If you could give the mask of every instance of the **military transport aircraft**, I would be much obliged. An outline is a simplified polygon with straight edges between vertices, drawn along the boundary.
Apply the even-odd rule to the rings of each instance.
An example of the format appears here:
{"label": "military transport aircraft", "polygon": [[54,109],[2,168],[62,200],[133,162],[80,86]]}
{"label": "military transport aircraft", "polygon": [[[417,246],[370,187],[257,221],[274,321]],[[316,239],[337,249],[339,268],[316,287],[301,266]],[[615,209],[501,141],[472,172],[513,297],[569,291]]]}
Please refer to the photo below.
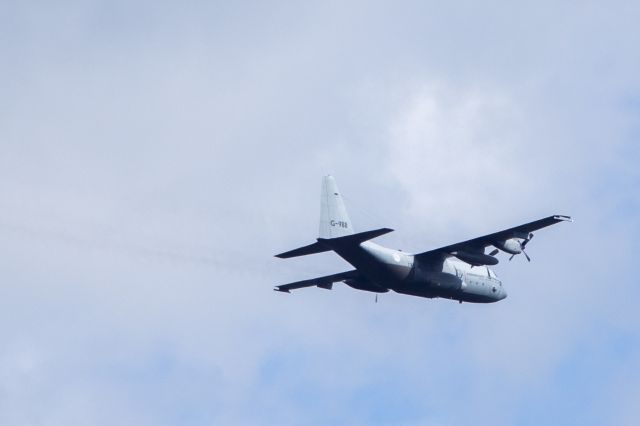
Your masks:
{"label": "military transport aircraft", "polygon": [[[353,270],[278,286],[274,290],[287,293],[291,290],[314,286],[331,290],[334,282],[342,282],[355,289],[379,293],[384,293],[392,290],[398,293],[429,298],[445,298],[461,302],[486,303],[496,302],[506,298],[507,293],[500,280],[488,266],[498,264],[496,254],[501,251],[511,254],[510,260],[516,255],[521,253],[530,261],[524,249],[534,236],[532,232],[562,221],[573,221],[569,216],[555,215],[491,234],[417,254],[411,254],[383,247],[369,240],[393,231],[387,227],[354,234],[342,197],[332,176],[325,176],[322,183],[321,202],[320,235],[315,243],[276,255],[280,259],[331,251],[335,252],[353,266]],[[489,254],[484,253],[487,247],[495,247]]]}

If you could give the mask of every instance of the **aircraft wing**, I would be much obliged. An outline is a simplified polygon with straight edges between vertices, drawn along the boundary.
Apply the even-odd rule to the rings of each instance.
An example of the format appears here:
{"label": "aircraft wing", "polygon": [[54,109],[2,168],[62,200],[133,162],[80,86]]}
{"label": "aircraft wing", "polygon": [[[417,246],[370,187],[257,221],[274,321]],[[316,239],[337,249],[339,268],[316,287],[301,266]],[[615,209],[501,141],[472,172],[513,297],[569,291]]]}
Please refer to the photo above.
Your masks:
{"label": "aircraft wing", "polygon": [[357,270],[353,270],[345,272],[311,279],[305,280],[283,285],[277,286],[273,290],[288,293],[292,290],[308,287],[316,286],[327,289],[331,289],[334,282],[341,282],[345,280],[359,278],[360,276]]}
{"label": "aircraft wing", "polygon": [[428,251],[415,255],[419,258],[440,258],[449,254],[462,251],[473,253],[484,253],[484,249],[489,246],[493,246],[498,242],[507,240],[513,238],[530,239],[532,232],[559,222],[566,221],[572,221],[571,217],[563,215],[555,215],[497,232],[480,237],[442,247],[438,249]]}

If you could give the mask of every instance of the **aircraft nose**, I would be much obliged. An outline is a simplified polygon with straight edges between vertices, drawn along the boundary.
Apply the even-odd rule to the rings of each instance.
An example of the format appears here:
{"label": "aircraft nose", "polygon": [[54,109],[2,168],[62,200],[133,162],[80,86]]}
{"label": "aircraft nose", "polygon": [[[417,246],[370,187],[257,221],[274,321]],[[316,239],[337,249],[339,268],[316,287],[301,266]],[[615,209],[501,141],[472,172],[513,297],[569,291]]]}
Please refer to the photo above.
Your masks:
{"label": "aircraft nose", "polygon": [[502,300],[506,298],[507,297],[507,293],[505,288],[503,287],[502,287],[500,295],[500,300]]}

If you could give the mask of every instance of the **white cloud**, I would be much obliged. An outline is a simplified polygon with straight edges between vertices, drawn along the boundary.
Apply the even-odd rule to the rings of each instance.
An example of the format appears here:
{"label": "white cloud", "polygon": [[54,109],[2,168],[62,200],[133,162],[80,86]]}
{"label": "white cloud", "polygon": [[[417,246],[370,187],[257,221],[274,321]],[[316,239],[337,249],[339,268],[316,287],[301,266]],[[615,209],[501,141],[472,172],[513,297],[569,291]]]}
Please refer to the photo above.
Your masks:
{"label": "white cloud", "polygon": [[[474,225],[488,221],[495,223],[522,208],[511,203],[521,197],[513,195],[530,192],[535,183],[527,178],[526,155],[520,134],[522,118],[519,106],[505,94],[475,90],[457,90],[443,82],[424,84],[412,90],[406,103],[397,114],[391,125],[389,169],[402,188],[410,194],[411,205],[408,213],[420,230],[426,222],[434,230],[459,226],[461,221]],[[505,211],[504,206],[509,206],[509,211]]]}
{"label": "white cloud", "polygon": [[[523,24],[499,3],[482,11],[468,5],[406,4],[402,7],[358,3],[299,7],[202,4],[184,7],[69,2],[58,14],[24,3],[12,23],[14,46],[0,45],[4,95],[0,120],[0,269],[3,275],[0,299],[0,424],[178,424],[345,423],[467,424],[482,418],[506,424],[545,398],[581,386],[578,380],[557,378],[559,367],[572,360],[577,343],[592,340],[594,322],[637,338],[636,291],[630,270],[635,255],[633,217],[616,214],[615,203],[638,198],[634,188],[618,184],[634,174],[634,155],[622,156],[630,120],[610,105],[637,80],[631,58],[599,73],[584,67],[606,59],[607,50],[589,48],[590,29],[599,22],[610,28],[610,13],[600,22],[592,8],[554,20],[544,4],[529,9],[536,18]],[[360,228],[391,225],[398,231],[383,241],[409,249],[426,249],[551,213],[573,213],[578,221],[540,232],[530,249],[534,261],[503,262],[498,268],[511,296],[496,306],[474,306],[384,294],[376,305],[372,296],[339,286],[332,292],[316,289],[285,296],[270,291],[273,284],[345,269],[345,263],[329,255],[278,263],[271,254],[313,241],[317,228],[319,177],[334,172]],[[633,389],[619,370],[611,376]],[[623,18],[616,39],[628,29]],[[548,24],[541,40],[539,22]]]}

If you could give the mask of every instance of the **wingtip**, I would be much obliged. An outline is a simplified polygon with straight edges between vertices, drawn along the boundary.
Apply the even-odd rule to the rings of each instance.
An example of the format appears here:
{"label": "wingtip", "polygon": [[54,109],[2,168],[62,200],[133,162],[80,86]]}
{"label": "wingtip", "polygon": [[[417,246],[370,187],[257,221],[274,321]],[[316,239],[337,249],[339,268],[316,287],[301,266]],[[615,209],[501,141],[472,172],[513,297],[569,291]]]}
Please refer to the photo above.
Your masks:
{"label": "wingtip", "polygon": [[290,291],[288,290],[281,289],[281,288],[277,286],[272,290],[285,293],[290,293]]}
{"label": "wingtip", "polygon": [[556,215],[553,217],[557,220],[563,221],[574,222],[574,220],[571,216],[565,215]]}

